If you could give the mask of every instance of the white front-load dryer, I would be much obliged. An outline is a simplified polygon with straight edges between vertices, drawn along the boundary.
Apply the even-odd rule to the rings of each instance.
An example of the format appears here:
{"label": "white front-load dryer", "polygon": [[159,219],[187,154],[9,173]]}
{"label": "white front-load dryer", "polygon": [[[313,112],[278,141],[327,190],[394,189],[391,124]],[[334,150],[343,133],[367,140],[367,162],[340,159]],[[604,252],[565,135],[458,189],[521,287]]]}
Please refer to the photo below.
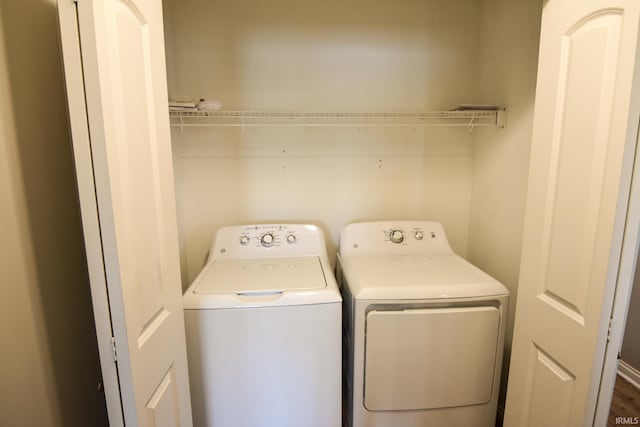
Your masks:
{"label": "white front-load dryer", "polygon": [[184,302],[188,360],[194,422],[194,427],[337,427],[341,425],[341,297],[328,261],[323,233],[316,226],[291,224],[222,227],[216,234],[206,266],[184,294]]}
{"label": "white front-load dryer", "polygon": [[348,225],[341,234],[337,273],[344,297],[344,381],[347,404],[346,413],[349,426],[358,427],[494,427],[496,416],[508,299],[508,292],[504,286],[479,269],[452,252],[441,225],[433,222],[393,221],[389,222],[357,223]]}

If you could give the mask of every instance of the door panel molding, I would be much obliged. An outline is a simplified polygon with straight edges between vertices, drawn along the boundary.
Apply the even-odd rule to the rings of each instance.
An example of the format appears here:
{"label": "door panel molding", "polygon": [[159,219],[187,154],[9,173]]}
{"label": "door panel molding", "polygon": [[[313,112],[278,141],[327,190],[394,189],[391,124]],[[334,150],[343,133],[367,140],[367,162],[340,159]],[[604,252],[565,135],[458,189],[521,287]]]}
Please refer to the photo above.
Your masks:
{"label": "door panel molding", "polygon": [[505,426],[583,426],[592,425],[607,338],[608,324],[618,268],[629,190],[630,150],[636,143],[629,138],[631,87],[635,78],[640,7],[638,3],[619,0],[548,0],[543,10],[530,168],[520,276],[505,417]]}

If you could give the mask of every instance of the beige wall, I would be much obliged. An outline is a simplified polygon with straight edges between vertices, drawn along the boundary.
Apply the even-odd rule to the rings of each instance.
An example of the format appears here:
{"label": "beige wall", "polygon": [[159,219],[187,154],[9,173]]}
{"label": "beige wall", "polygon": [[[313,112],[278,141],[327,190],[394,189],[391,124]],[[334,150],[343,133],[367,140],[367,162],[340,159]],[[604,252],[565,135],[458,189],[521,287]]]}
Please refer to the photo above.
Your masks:
{"label": "beige wall", "polygon": [[[508,367],[518,281],[525,205],[535,89],[542,0],[484,0],[483,5],[479,68],[479,80],[480,98],[485,102],[504,105],[509,109],[506,129],[480,129],[476,132],[474,142],[471,208],[470,217],[468,259],[501,281],[511,293],[506,339],[505,369]],[[503,375],[503,391],[507,380]]]}
{"label": "beige wall", "polygon": [[[331,0],[317,3],[286,0],[259,2],[228,0],[164,0],[169,92],[174,97],[219,99],[226,109],[353,111],[415,111],[443,109],[475,101],[480,1],[407,0],[376,2]],[[385,219],[429,219],[442,222],[454,249],[463,256],[467,250],[471,180],[472,135],[464,128],[343,128],[201,128],[173,129],[176,187],[185,286],[201,270],[214,230],[224,225],[268,221],[312,222],[323,227],[333,253],[341,230],[349,221]]]}
{"label": "beige wall", "polygon": [[7,425],[61,425],[61,416],[54,390],[54,383],[51,362],[47,356],[42,307],[37,298],[37,282],[29,228],[26,223],[26,203],[18,164],[17,141],[9,89],[3,32],[0,32],[0,204],[0,233],[2,240],[0,247],[0,268],[3,284],[3,297],[0,301],[0,335],[4,350],[0,366],[3,385],[0,391],[0,410]]}
{"label": "beige wall", "polygon": [[0,303],[0,341],[3,347],[0,368],[0,424],[11,427],[82,426],[107,425],[104,398],[98,390],[100,374],[75,186],[60,58],[55,0],[11,0],[0,2],[0,234],[0,265],[3,293]]}

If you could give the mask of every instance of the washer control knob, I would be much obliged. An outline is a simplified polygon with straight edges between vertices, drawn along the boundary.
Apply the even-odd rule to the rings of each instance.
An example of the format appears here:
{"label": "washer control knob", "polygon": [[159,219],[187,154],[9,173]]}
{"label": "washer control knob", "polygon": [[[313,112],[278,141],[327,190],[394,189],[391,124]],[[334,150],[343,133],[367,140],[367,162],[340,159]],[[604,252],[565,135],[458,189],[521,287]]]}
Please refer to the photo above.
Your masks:
{"label": "washer control knob", "polygon": [[423,240],[424,236],[423,232],[418,230],[417,232],[416,230],[414,235],[416,240]]}
{"label": "washer control knob", "polygon": [[292,244],[296,243],[296,236],[293,234],[288,234],[286,238],[287,243]]}
{"label": "washer control knob", "polygon": [[250,240],[248,236],[244,236],[244,235],[240,237],[240,244],[242,245],[246,245],[248,244]]}
{"label": "washer control knob", "polygon": [[260,242],[261,241],[262,246],[267,247],[268,247],[272,246],[274,242],[274,238],[273,234],[269,233],[262,235]]}
{"label": "washer control knob", "polygon": [[400,230],[393,230],[389,233],[389,237],[392,243],[399,243],[403,242],[404,238],[404,233]]}

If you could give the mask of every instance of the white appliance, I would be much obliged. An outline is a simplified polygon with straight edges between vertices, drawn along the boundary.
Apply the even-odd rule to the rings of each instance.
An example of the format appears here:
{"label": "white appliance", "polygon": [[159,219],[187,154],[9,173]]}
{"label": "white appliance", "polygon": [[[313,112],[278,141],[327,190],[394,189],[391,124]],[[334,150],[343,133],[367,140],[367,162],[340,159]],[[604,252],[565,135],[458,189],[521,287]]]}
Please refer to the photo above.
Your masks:
{"label": "white appliance", "polygon": [[195,427],[339,427],[341,423],[341,297],[327,257],[322,231],[311,225],[271,224],[220,228],[216,235],[205,267],[184,294],[184,301],[188,359],[194,422]]}
{"label": "white appliance", "polygon": [[494,427],[496,415],[508,299],[508,289],[483,272],[452,252],[441,224],[429,222],[392,221],[350,224],[342,231],[337,273],[344,297],[344,377],[348,426],[405,427]]}

